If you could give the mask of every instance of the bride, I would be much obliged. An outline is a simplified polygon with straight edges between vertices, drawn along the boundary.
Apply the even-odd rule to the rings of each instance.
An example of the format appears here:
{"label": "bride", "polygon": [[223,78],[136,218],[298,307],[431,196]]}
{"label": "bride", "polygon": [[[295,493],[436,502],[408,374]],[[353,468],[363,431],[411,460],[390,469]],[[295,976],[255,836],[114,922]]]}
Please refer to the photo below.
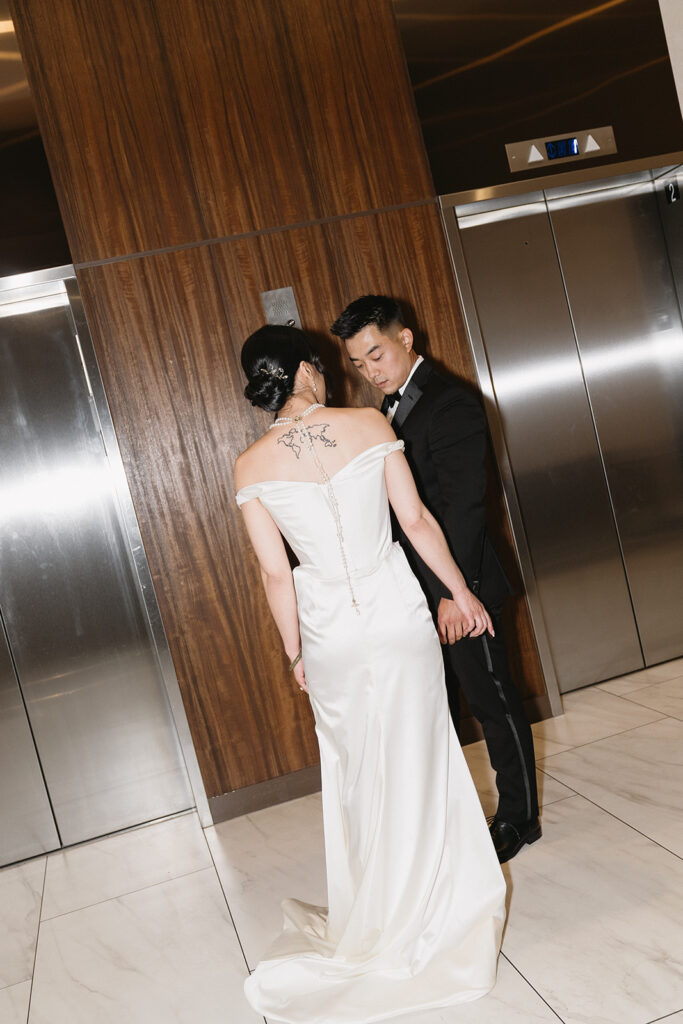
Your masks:
{"label": "bride", "polygon": [[[391,541],[389,503],[412,545],[450,590],[462,616],[463,632],[476,636],[493,629],[487,611],[467,589],[439,527],[420,500],[400,442],[377,409],[327,409],[325,380],[320,360],[308,336],[294,328],[267,325],[247,338],[240,357],[248,380],[244,395],[255,405],[278,414],[269,431],[236,459],[236,497],[260,566],[265,592],[297,685],[310,696],[320,750],[329,909],[285,900],[285,929],[244,985],[248,1001],[270,1021],[291,1024],[368,1024],[401,1014],[478,999],[493,987],[504,915],[505,884],[481,809],[448,713],[439,640],[422,592],[399,546]],[[282,536],[300,561],[292,573]]]}

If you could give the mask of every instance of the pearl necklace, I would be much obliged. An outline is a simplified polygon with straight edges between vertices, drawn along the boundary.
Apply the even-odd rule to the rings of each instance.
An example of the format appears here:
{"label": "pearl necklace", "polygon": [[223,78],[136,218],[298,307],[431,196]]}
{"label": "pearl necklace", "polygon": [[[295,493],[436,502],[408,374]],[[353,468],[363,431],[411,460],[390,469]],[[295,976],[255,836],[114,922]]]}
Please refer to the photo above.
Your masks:
{"label": "pearl necklace", "polygon": [[268,429],[272,429],[277,426],[284,424],[298,422],[314,410],[318,408],[324,408],[323,403],[314,403],[308,407],[301,413],[293,417],[278,417]]}

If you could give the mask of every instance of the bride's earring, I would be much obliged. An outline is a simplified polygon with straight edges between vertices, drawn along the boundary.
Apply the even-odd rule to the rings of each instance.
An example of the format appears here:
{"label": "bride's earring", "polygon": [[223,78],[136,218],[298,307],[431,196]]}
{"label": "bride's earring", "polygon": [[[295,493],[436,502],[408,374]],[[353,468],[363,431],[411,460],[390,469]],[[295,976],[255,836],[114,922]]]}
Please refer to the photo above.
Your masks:
{"label": "bride's earring", "polygon": [[316,401],[318,397],[317,393],[317,389],[315,381],[314,380],[312,385],[314,396],[316,399]]}

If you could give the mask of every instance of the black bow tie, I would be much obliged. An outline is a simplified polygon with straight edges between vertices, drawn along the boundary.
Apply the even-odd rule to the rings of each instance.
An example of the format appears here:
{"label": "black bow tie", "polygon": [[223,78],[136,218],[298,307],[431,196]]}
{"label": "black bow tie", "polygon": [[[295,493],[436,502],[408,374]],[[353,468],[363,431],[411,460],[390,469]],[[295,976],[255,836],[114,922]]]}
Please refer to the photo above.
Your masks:
{"label": "black bow tie", "polygon": [[388,404],[388,408],[391,408],[392,405],[400,401],[401,397],[402,397],[400,391],[396,391],[388,394],[385,397]]}

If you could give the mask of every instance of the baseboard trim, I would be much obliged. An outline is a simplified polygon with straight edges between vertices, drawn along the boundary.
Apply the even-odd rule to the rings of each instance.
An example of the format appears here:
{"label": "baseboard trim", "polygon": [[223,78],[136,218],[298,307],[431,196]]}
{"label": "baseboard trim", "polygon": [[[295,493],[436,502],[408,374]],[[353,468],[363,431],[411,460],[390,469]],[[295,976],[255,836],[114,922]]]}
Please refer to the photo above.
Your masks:
{"label": "baseboard trim", "polygon": [[320,765],[314,765],[309,767],[217,796],[209,798],[208,802],[212,819],[215,824],[227,820],[319,791],[321,787]]}

